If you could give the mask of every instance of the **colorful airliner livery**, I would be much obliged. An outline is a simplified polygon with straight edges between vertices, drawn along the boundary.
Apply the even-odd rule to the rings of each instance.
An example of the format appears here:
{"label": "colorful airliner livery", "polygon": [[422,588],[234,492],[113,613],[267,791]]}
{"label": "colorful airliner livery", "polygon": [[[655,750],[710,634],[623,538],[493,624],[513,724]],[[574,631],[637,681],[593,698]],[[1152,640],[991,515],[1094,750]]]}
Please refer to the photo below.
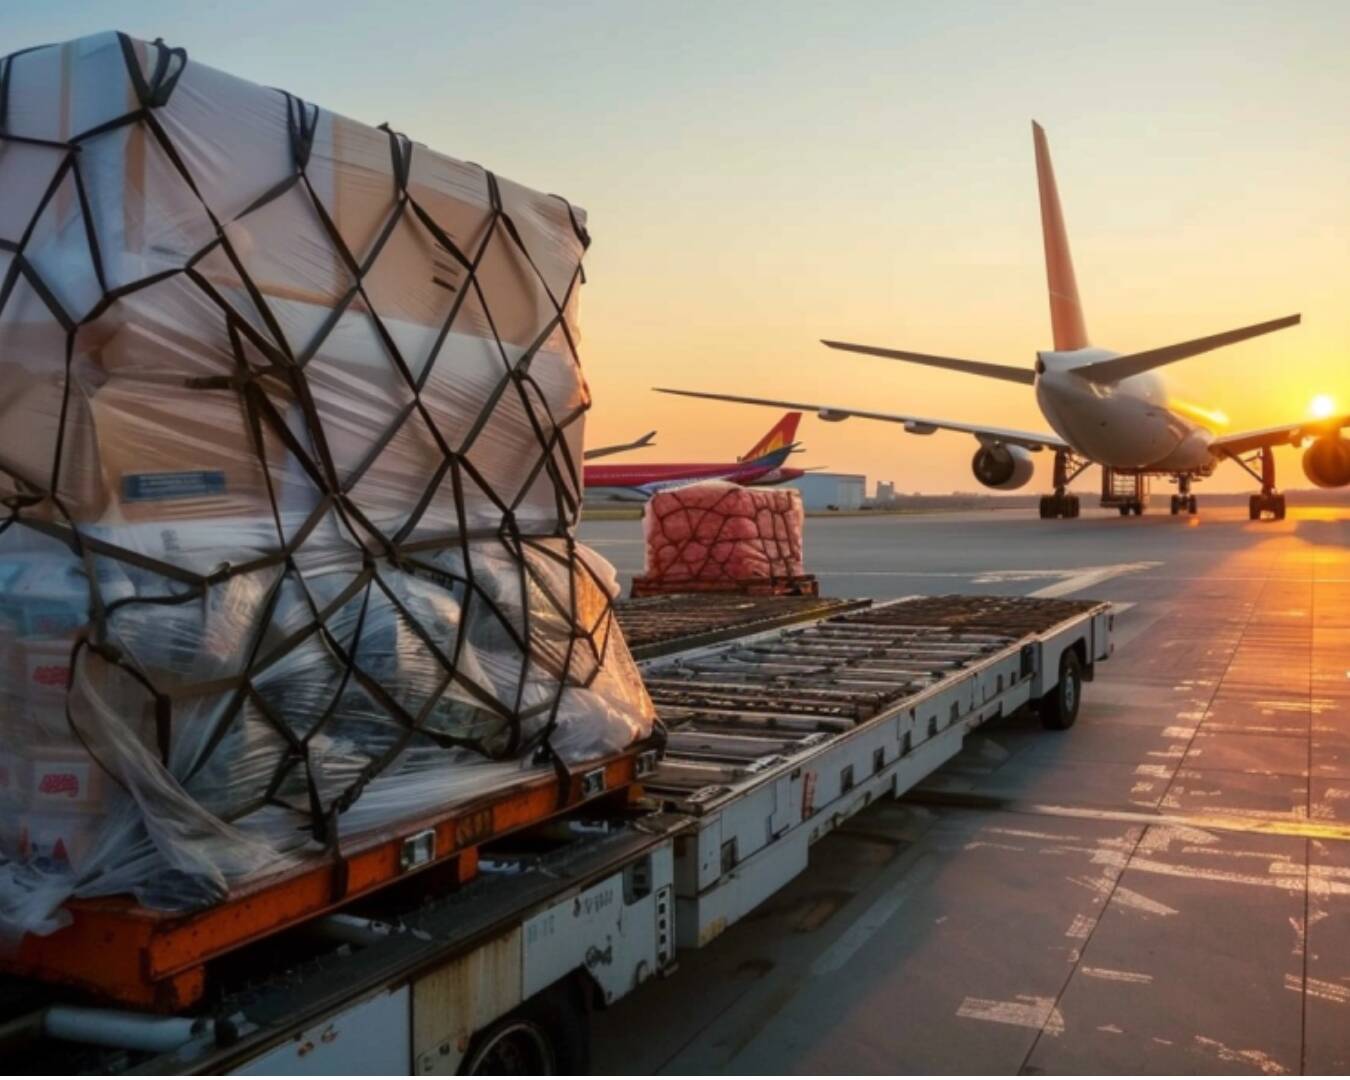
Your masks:
{"label": "colorful airliner livery", "polygon": [[[802,413],[787,412],[746,454],[733,462],[626,465],[622,464],[584,465],[584,486],[587,497],[625,501],[644,501],[658,491],[702,480],[720,479],[743,485],[774,485],[799,478],[806,470],[785,467],[786,458],[798,449],[795,437]],[[603,454],[650,444],[650,435],[636,443],[614,448],[601,448]]]}
{"label": "colorful airliner livery", "polygon": [[1210,429],[1214,414],[1172,398],[1158,369],[1177,361],[1297,324],[1301,316],[1293,315],[1179,343],[1123,355],[1090,345],[1045,133],[1032,122],[1054,349],[1038,352],[1034,367],[1021,367],[825,340],[828,347],[1032,386],[1040,409],[1053,435],[862,409],[717,393],[661,389],[686,396],[815,411],[823,421],[840,421],[855,417],[898,423],[910,434],[930,435],[941,429],[972,434],[979,444],[971,465],[976,479],[987,487],[1006,490],[1022,487],[1032,478],[1034,454],[1049,449],[1054,455],[1053,494],[1041,499],[1040,515],[1047,518],[1079,516],[1078,496],[1067,494],[1067,483],[1093,463],[1104,467],[1103,505],[1119,479],[1132,483],[1133,496],[1110,499],[1123,515],[1143,512],[1143,477],[1159,474],[1175,480],[1178,490],[1171,503],[1172,514],[1197,512],[1191,481],[1209,476],[1221,461],[1234,460],[1261,484],[1261,493],[1250,498],[1249,517],[1285,517],[1285,497],[1275,488],[1274,446],[1307,443],[1302,465],[1308,478],[1321,488],[1350,485],[1350,441],[1340,434],[1350,423],[1350,414],[1335,414],[1324,395],[1325,416],[1238,434],[1219,435]]}

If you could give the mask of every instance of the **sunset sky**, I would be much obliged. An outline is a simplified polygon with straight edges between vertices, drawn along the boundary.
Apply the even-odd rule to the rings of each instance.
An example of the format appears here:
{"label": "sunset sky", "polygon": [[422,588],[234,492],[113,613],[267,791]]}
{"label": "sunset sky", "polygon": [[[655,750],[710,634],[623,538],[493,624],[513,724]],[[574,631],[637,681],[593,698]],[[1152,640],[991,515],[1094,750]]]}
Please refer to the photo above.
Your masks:
{"label": "sunset sky", "polygon": [[[587,441],[613,443],[657,427],[659,446],[632,461],[725,458],[744,451],[776,418],[769,410],[652,395],[654,384],[812,400],[1046,431],[1030,388],[824,350],[820,336],[1029,366],[1050,340],[1029,120],[1039,119],[1050,139],[1092,342],[1127,353],[1301,311],[1304,326],[1175,365],[1168,374],[1190,400],[1227,412],[1234,431],[1300,419],[1318,392],[1350,405],[1350,3],[1159,3],[358,3],[95,3],[6,4],[3,51],[113,28],[183,46],[197,59],[371,123],[387,121],[422,142],[585,206],[594,238],[582,311],[585,361],[595,400]],[[808,416],[798,434],[810,451],[793,463],[828,466],[926,491],[972,490],[969,436],[908,437],[892,426],[861,421],[830,426]],[[1304,484],[1291,451],[1283,452],[1284,483]],[[1230,464],[1212,487],[1250,487]]]}

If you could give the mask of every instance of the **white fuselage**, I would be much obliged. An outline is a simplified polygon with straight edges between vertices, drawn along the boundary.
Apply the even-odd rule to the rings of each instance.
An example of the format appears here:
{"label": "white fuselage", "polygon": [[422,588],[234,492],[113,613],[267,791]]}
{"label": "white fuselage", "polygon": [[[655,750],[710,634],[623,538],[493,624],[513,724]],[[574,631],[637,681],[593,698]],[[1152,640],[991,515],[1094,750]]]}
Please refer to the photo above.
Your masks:
{"label": "white fuselage", "polygon": [[1068,352],[1039,352],[1035,387],[1038,404],[1049,424],[1079,455],[1097,463],[1117,468],[1169,472],[1204,472],[1215,464],[1209,446],[1213,436],[1209,430],[1169,409],[1163,378],[1155,372],[1146,372],[1109,384],[1098,384],[1073,373],[1073,368],[1120,355],[1103,349],[1090,348]]}

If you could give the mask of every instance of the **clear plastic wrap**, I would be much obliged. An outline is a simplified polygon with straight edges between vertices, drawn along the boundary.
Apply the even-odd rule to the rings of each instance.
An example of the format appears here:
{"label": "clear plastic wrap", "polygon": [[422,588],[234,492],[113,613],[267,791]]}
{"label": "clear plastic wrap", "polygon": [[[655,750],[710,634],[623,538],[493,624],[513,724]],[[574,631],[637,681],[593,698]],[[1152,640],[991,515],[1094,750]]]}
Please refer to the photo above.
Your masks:
{"label": "clear plastic wrap", "polygon": [[409,141],[199,65],[177,50],[109,33],[0,60],[0,730],[0,938],[57,927],[65,897],[131,892],[152,905],[179,908],[211,903],[237,882],[360,833],[515,781],[523,772],[612,754],[652,734],[654,714],[610,609],[618,587],[611,567],[575,542],[586,387],[578,359],[577,294],[587,239],[582,211]]}
{"label": "clear plastic wrap", "polygon": [[736,582],[800,577],[803,573],[802,541],[804,517],[800,493],[791,488],[749,488],[725,481],[707,481],[661,491],[649,500],[643,513],[646,554],[645,581],[662,584]]}

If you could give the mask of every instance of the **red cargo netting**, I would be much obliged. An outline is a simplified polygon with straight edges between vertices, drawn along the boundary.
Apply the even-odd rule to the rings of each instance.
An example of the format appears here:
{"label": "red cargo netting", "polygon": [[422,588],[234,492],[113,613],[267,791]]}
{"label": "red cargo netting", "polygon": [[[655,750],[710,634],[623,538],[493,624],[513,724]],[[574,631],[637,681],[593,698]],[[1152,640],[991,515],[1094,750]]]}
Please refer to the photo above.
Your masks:
{"label": "red cargo netting", "polygon": [[804,576],[802,557],[803,513],[800,494],[792,489],[747,488],[723,481],[711,481],[672,489],[653,496],[645,508],[646,573],[634,581],[633,595],[662,591],[783,587],[783,591],[814,591],[814,581]]}

